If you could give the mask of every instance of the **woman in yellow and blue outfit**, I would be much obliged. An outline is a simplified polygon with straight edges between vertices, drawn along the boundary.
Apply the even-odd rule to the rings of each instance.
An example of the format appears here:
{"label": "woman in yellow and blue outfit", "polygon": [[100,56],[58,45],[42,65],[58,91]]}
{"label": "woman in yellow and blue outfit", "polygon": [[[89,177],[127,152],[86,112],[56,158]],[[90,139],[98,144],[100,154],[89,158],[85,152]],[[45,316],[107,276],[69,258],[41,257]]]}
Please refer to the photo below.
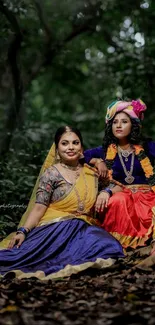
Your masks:
{"label": "woman in yellow and blue outfit", "polygon": [[83,144],[80,132],[76,129],[68,127],[63,127],[57,130],[55,137],[55,145],[53,145],[46,159],[41,171],[27,210],[21,220],[16,234],[12,234],[1,242],[0,261],[0,274],[3,275],[10,271],[14,271],[19,278],[25,277],[36,276],[42,279],[57,278],[55,277],[69,276],[73,273],[77,273],[90,267],[105,268],[110,266],[120,257],[124,257],[123,251],[119,242],[99,226],[99,222],[94,217],[92,213],[92,207],[94,206],[98,192],[98,176],[96,170],[85,164],[83,166],[80,162]]}

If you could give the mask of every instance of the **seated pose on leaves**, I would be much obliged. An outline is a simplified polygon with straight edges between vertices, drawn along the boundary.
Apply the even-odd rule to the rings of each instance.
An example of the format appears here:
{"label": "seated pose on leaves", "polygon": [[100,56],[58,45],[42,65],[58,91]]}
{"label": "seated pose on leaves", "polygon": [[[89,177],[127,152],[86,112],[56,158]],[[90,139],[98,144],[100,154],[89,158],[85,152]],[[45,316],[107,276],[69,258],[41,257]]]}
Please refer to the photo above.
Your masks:
{"label": "seated pose on leaves", "polygon": [[12,234],[1,242],[0,261],[0,274],[4,274],[9,271],[13,270],[19,278],[28,277],[34,275],[43,279],[53,278],[63,276],[69,276],[73,273],[77,273],[90,267],[105,268],[111,266],[117,258],[124,257],[122,247],[118,241],[104,230],[98,226],[98,221],[93,216],[92,211],[98,191],[98,175],[96,170],[85,164],[81,164],[80,160],[83,150],[83,143],[81,135],[77,129],[70,127],[60,127],[55,134],[55,143],[51,148],[42,168],[36,185],[33,192],[27,211],[23,216],[16,234]]}
{"label": "seated pose on leaves", "polygon": [[[96,204],[96,208],[100,215],[100,219],[103,228],[117,238],[125,248],[130,247],[134,248],[146,245],[147,241],[152,241],[152,255],[155,249],[153,240],[155,236],[154,220],[152,207],[155,206],[155,171],[153,167],[155,155],[155,142],[144,139],[141,134],[141,122],[143,118],[143,113],[146,109],[146,105],[139,99],[130,101],[114,101],[107,109],[105,135],[103,142],[103,146],[84,151],[85,159],[86,163],[98,164],[99,170],[103,166],[102,159],[104,160],[109,172],[109,184],[98,197]],[[106,173],[105,168],[103,173]],[[98,158],[102,160],[99,162]]]}

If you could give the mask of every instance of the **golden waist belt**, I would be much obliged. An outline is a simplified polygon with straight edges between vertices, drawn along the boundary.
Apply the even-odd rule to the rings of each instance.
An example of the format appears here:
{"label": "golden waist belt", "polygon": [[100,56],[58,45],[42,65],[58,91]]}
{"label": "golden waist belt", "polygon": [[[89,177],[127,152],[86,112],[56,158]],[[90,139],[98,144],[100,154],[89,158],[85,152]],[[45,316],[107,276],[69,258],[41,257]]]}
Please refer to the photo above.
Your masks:
{"label": "golden waist belt", "polygon": [[125,188],[129,189],[134,193],[138,192],[139,191],[144,192],[142,193],[148,192],[152,190],[150,186],[151,185],[143,184],[135,184],[131,185],[125,185]]}

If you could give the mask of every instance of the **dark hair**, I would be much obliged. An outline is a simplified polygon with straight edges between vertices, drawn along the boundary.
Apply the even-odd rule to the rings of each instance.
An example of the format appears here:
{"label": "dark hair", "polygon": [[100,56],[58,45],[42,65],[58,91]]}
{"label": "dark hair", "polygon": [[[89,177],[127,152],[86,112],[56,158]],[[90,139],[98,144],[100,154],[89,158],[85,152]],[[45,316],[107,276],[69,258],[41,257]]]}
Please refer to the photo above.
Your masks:
{"label": "dark hair", "polygon": [[[141,134],[141,125],[134,119],[130,118],[132,124],[131,131],[128,137],[129,143],[134,144],[139,144],[144,145],[145,140],[143,136]],[[113,143],[116,144],[118,144],[118,139],[113,135],[112,128],[113,121],[115,117],[118,113],[113,117],[113,119],[109,121],[105,128],[105,135],[103,139],[103,148],[105,152],[106,152],[109,145]]]}
{"label": "dark hair", "polygon": [[59,128],[58,128],[55,134],[54,140],[55,142],[56,150],[58,147],[58,145],[61,138],[63,134],[69,131],[70,132],[72,132],[76,134],[80,140],[82,147],[83,145],[83,141],[81,133],[77,128],[69,126],[64,126]]}

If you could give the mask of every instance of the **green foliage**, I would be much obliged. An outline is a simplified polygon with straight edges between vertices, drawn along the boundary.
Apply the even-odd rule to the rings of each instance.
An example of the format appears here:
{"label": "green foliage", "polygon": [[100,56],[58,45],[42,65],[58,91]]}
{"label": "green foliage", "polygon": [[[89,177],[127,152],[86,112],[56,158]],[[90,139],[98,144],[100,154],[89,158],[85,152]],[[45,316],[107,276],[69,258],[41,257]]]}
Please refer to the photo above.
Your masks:
{"label": "green foliage", "polygon": [[5,231],[9,231],[16,228],[18,223],[21,216],[25,210],[35,181],[36,175],[38,172],[38,166],[36,166],[35,158],[38,158],[34,156],[34,163],[33,163],[31,155],[23,150],[17,153],[16,154],[14,150],[10,150],[9,156],[9,160],[6,165],[1,163],[0,168],[1,171],[0,176],[0,187],[3,189],[0,193],[0,213],[1,217],[0,222],[0,232],[4,233]]}
{"label": "green foliage", "polygon": [[[7,157],[7,160],[2,160],[0,164],[0,187],[2,190],[0,193],[0,233],[4,234],[13,230],[15,230],[23,213],[25,212],[34,185],[40,170],[43,161],[47,154],[47,150],[44,149],[47,148],[47,143],[43,143],[44,134],[40,129],[38,125],[38,129],[26,129],[21,131],[17,131],[14,136],[14,140]],[[41,143],[43,144],[41,149]]]}

